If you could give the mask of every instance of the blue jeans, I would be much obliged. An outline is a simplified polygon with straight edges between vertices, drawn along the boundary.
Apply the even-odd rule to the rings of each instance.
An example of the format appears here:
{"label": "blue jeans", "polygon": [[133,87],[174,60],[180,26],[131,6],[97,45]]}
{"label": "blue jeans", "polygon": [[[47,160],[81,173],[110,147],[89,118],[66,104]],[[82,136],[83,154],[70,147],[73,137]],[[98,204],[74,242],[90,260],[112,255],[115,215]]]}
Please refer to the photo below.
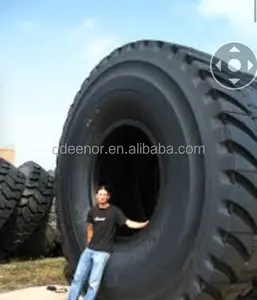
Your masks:
{"label": "blue jeans", "polygon": [[93,300],[95,299],[100,286],[101,281],[104,270],[110,256],[110,253],[92,250],[93,249],[86,248],[81,255],[74,276],[70,289],[69,293],[68,300],[76,300],[78,299],[88,276],[89,275],[88,285],[88,289],[86,294],[84,300]]}

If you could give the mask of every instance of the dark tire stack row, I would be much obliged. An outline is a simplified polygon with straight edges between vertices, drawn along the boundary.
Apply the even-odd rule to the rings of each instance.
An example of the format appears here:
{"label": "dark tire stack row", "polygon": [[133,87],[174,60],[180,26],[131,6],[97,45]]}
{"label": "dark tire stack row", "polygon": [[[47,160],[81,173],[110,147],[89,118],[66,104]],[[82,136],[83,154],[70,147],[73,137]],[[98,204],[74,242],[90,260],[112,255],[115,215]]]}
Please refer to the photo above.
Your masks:
{"label": "dark tire stack row", "polygon": [[35,257],[55,255],[57,251],[60,255],[60,243],[59,232],[56,226],[54,187],[54,173],[47,171],[35,162],[29,161],[17,168],[5,159],[0,158],[0,258],[4,260],[16,257]]}

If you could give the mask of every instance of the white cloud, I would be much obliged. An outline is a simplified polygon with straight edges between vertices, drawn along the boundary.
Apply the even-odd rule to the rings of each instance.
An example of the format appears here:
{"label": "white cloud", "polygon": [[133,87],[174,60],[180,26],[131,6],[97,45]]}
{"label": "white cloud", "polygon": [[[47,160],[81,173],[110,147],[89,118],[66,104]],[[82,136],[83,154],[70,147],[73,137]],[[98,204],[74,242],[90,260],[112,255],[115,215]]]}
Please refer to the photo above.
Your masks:
{"label": "white cloud", "polygon": [[3,76],[0,76],[0,107],[1,105],[0,114],[0,148],[5,147],[10,144],[13,144],[13,140],[14,130],[13,122],[11,120],[11,116],[12,118],[11,112],[8,108],[8,100],[4,89],[5,81]]}
{"label": "white cloud", "polygon": [[254,10],[254,0],[200,0],[198,7],[198,11],[200,15],[206,18],[216,19],[218,18],[222,20],[227,21],[229,26],[230,26],[237,32],[242,35],[247,36],[256,40],[257,27],[257,23],[254,22],[255,11]]}
{"label": "white cloud", "polygon": [[19,25],[22,30],[28,32],[32,32],[37,31],[38,27],[38,26],[35,22],[28,20],[21,22],[20,25]]}
{"label": "white cloud", "polygon": [[[53,62],[48,71],[47,66],[41,66],[41,69],[34,69],[31,64],[23,70],[19,69],[17,73],[12,60],[9,64],[5,62],[6,67],[10,74],[5,85],[5,106],[4,110],[5,116],[1,123],[1,127],[8,128],[6,136],[1,136],[0,142],[4,147],[8,144],[14,144],[16,152],[16,161],[15,165],[18,166],[28,160],[33,160],[46,169],[54,168],[56,158],[52,151],[53,147],[58,145],[62,132],[62,128],[64,124],[70,104],[74,101],[74,97],[80,86],[89,73],[102,58],[119,45],[119,41],[118,37],[96,26],[94,19],[89,19],[77,26],[71,27],[69,31],[63,31],[64,35],[59,35],[58,44],[53,47],[49,46],[49,50],[47,58]],[[33,26],[32,22],[24,22],[19,29],[26,33],[35,30],[39,27]],[[23,57],[18,55],[15,59],[19,62],[22,61]],[[33,64],[37,63],[36,56],[33,56]],[[38,36],[39,43],[45,42]],[[20,74],[24,74],[22,80],[19,80]],[[57,54],[60,49],[60,56],[56,57]],[[44,76],[42,72],[47,75],[49,76]],[[8,118],[10,121],[8,125]]]}
{"label": "white cloud", "polygon": [[72,27],[67,30],[67,41],[71,44],[72,44],[76,43],[77,45],[81,43],[84,43],[88,38],[90,39],[92,34],[97,35],[95,34],[100,34],[96,32],[98,28],[97,27],[97,23],[95,18],[88,18],[81,25],[81,23]]}
{"label": "white cloud", "polygon": [[84,25],[85,28],[88,29],[92,30],[95,29],[96,24],[96,20],[93,18],[89,18],[85,20]]}
{"label": "white cloud", "polygon": [[86,45],[85,53],[83,55],[83,59],[86,64],[87,64],[88,68],[92,69],[97,64],[107,55],[121,44],[120,40],[115,36],[113,35],[107,35],[105,36],[101,36],[97,38],[92,40],[88,45]]}
{"label": "white cloud", "polygon": [[254,23],[254,0],[201,0],[198,7],[200,13],[208,17],[219,17],[223,18],[228,19],[231,24],[236,25],[241,25],[239,26],[245,25],[245,23],[251,24]]}
{"label": "white cloud", "polygon": [[36,115],[36,111],[34,114],[23,114],[15,119],[15,132],[14,134],[16,154],[16,160],[15,165],[18,166],[28,160],[32,160],[39,164],[47,170],[55,168],[56,155],[54,153],[54,147],[58,146],[59,141],[65,119],[57,113],[49,113],[47,118],[45,114],[38,112]]}
{"label": "white cloud", "polygon": [[117,47],[119,44],[117,37],[113,36],[103,36],[105,37],[100,37],[92,41],[89,48],[89,53],[91,57],[91,58],[95,56],[101,56],[105,55],[110,51]]}
{"label": "white cloud", "polygon": [[[219,21],[223,21],[224,31],[229,32],[229,36],[233,39],[226,42],[231,42],[235,41],[243,43],[250,47],[253,51],[257,51],[257,44],[256,40],[257,30],[257,23],[254,22],[255,13],[254,10],[254,0],[199,0],[197,8],[198,14],[202,17],[208,20],[217,20],[217,24]],[[220,37],[222,37],[223,33],[221,30]]]}

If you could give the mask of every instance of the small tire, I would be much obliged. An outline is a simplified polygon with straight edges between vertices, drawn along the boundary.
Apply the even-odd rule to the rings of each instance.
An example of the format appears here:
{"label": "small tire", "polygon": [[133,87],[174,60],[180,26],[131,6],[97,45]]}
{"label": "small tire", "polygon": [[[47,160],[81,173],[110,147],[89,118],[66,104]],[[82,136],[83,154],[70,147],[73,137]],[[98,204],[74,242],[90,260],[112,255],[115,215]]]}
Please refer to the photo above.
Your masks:
{"label": "small tire", "polygon": [[53,189],[54,179],[40,166],[34,162],[28,161],[18,168],[26,177],[25,186],[15,213],[8,220],[3,228],[4,233],[1,237],[0,244],[5,253],[11,254],[15,252],[29,237],[37,228],[50,207],[53,196]]}
{"label": "small tire", "polygon": [[25,243],[21,245],[21,246],[18,250],[17,257],[28,258],[51,257],[62,256],[61,248],[61,244],[60,235],[59,231],[57,227],[56,214],[56,201],[54,197],[50,208],[45,215],[41,221],[39,226],[33,233]]}
{"label": "small tire", "polygon": [[[22,173],[9,162],[3,158],[0,158],[0,236],[1,234],[1,229],[10,217],[18,204],[24,188],[25,180],[26,179],[23,173]],[[1,244],[0,247],[1,249]]]}

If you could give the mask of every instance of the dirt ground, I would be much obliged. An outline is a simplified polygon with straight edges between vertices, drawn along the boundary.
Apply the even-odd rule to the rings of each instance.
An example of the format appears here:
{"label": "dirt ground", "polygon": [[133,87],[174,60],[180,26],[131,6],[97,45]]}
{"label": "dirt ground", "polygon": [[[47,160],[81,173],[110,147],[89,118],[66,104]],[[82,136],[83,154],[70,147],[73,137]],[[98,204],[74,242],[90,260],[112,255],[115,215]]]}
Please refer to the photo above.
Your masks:
{"label": "dirt ground", "polygon": [[0,265],[0,300],[66,300],[68,292],[56,293],[58,292],[47,290],[47,286],[51,285],[55,286],[59,290],[62,288],[69,290],[69,285],[65,275],[66,260],[61,257],[59,258],[30,260],[24,261],[14,261]]}
{"label": "dirt ground", "polygon": [[1,293],[0,296],[0,300],[28,300],[66,300],[68,292],[64,293],[57,293],[46,289],[46,286],[42,286],[40,287],[33,287],[12,291],[5,293]]}
{"label": "dirt ground", "polygon": [[0,294],[4,292],[9,292],[35,286],[41,286],[54,285],[65,286],[69,285],[65,275],[66,260],[62,257],[60,258],[52,258],[32,260],[28,260],[22,261],[14,260],[8,263],[0,264]]}

